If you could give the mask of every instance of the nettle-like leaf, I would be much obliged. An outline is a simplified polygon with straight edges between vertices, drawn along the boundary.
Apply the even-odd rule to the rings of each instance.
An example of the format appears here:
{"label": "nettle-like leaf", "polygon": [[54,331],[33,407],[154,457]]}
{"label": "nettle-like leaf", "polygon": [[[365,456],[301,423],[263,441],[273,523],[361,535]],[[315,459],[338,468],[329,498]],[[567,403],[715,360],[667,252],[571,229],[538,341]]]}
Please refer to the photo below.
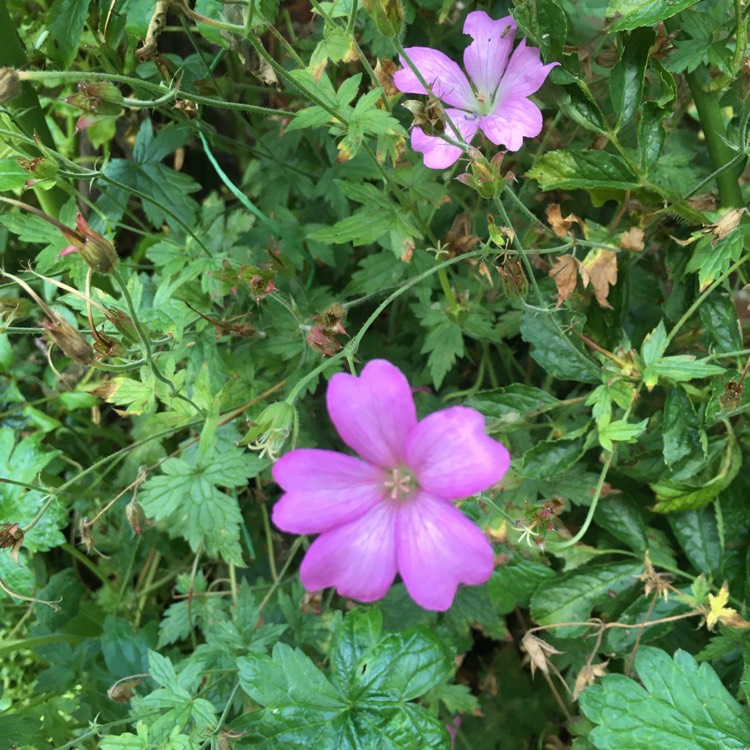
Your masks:
{"label": "nettle-like leaf", "polygon": [[383,633],[381,612],[376,609],[360,609],[350,613],[338,630],[330,655],[331,673],[330,680],[303,652],[277,642],[271,656],[253,655],[239,660],[240,683],[252,700],[265,707],[237,723],[236,729],[242,727],[260,748],[318,748],[322,750],[353,750],[357,748],[387,748],[395,750],[447,748],[448,733],[439,720],[413,701],[453,673],[451,659],[437,638],[425,627],[394,633]]}
{"label": "nettle-like leaf", "polygon": [[[611,600],[611,597],[623,593],[637,584],[636,576],[640,574],[643,566],[638,563],[624,562],[587,566],[559,576],[555,582],[544,583],[531,599],[531,612],[534,619],[541,625],[582,622],[588,620],[593,609]],[[579,637],[587,630],[583,626],[567,626],[554,629],[555,635],[562,638],[572,638]]]}
{"label": "nettle-like leaf", "polygon": [[538,181],[542,190],[569,189],[604,189],[627,190],[637,188],[640,180],[621,157],[604,151],[589,151],[561,150],[547,152],[537,160],[526,176]]}
{"label": "nettle-like leaf", "polygon": [[162,465],[162,475],[149,477],[142,487],[138,499],[147,516],[163,522],[171,536],[181,536],[187,540],[195,552],[201,544],[208,555],[221,557],[227,562],[242,565],[242,555],[240,545],[240,525],[242,518],[236,498],[218,488],[233,488],[246,484],[247,480],[257,475],[266,465],[265,461],[236,447],[225,437],[218,440],[207,456],[196,450],[188,450],[180,457],[171,458]]}
{"label": "nettle-like leaf", "polygon": [[588,737],[598,750],[638,750],[657,747],[664,750],[744,750],[750,743],[750,716],[726,689],[712,667],[706,663],[699,666],[693,657],[681,649],[671,657],[663,650],[643,645],[638,651],[635,664],[639,682],[620,674],[606,675],[601,682],[586,689],[579,700],[584,714],[597,725]]}
{"label": "nettle-like leaf", "polygon": [[696,4],[699,0],[671,0],[667,3],[663,0],[610,0],[606,13],[607,17],[613,19],[613,23],[609,27],[611,31],[621,31],[634,29],[639,27],[650,26],[671,17],[684,10]]}

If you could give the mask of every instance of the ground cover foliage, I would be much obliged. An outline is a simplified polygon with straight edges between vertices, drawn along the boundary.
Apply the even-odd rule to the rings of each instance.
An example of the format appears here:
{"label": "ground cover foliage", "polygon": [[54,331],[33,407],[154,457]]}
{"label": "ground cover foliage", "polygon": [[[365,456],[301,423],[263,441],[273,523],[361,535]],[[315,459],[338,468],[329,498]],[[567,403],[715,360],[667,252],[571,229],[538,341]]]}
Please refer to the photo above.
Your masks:
{"label": "ground cover foliage", "polygon": [[[524,0],[466,5],[448,0],[335,0],[331,2],[98,0],[0,1],[0,244],[4,277],[0,282],[0,748],[364,748],[739,750],[750,745],[748,591],[748,409],[746,164],[750,70],[746,57],[748,6],[743,0]],[[460,588],[449,610],[438,613],[417,607],[399,582],[378,602],[362,605],[327,591],[305,592],[297,571],[310,539],[283,534],[269,519],[282,490],[271,479],[271,463],[294,446],[342,450],[325,410],[326,381],[336,372],[358,372],[372,359],[388,359],[409,377],[420,417],[460,404],[483,413],[489,434],[509,449],[513,466],[499,484],[460,505],[494,545],[495,569],[486,585]],[[434,97],[400,94],[392,82],[404,46],[433,47],[460,62],[468,11],[511,16],[544,63],[559,62],[534,98],[544,114],[544,130],[508,154],[479,135],[452,168],[429,169],[409,144],[411,125],[445,133],[444,113]]]}

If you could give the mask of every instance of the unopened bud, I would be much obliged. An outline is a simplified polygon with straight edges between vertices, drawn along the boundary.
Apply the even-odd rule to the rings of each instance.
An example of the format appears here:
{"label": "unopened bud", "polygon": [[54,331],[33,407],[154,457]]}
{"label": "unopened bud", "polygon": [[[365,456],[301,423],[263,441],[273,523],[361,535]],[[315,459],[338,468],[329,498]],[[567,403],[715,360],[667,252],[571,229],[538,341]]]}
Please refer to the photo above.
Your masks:
{"label": "unopened bud", "polygon": [[399,35],[403,27],[404,17],[403,5],[401,0],[362,0],[362,4],[376,27],[380,33],[387,37],[395,37]]}
{"label": "unopened bud", "polygon": [[518,260],[507,255],[504,261],[497,269],[500,276],[501,284],[504,292],[509,299],[514,300],[522,299],[526,297],[528,290],[528,281],[521,265]]}
{"label": "unopened bud", "polygon": [[296,421],[296,412],[292,404],[286,401],[282,401],[270,405],[261,413],[255,424],[240,441],[240,445],[247,445],[250,449],[260,451],[261,456],[268,456],[271,460],[275,460],[292,432]]}
{"label": "unopened bud", "polygon": [[125,511],[127,520],[133,532],[137,536],[141,536],[145,525],[146,519],[145,514],[140,504],[137,501],[133,500],[126,506]]}
{"label": "unopened bud", "polygon": [[83,217],[79,212],[76,222],[76,230],[61,228],[65,236],[72,244],[62,249],[58,255],[63,256],[76,252],[80,254],[86,262],[94,271],[105,274],[113,268],[118,259],[116,252],[112,243],[90,227]]}
{"label": "unopened bud", "polygon": [[67,97],[66,102],[88,113],[104,116],[116,116],[120,114],[124,102],[122,94],[114,84],[106,81],[101,81],[90,83],[78,83],[77,92],[71,96]]}
{"label": "unopened bud", "polygon": [[32,176],[35,180],[53,179],[58,175],[58,166],[56,162],[46,157],[38,157],[33,159],[17,159],[18,165]]}
{"label": "unopened bud", "polygon": [[14,68],[4,67],[0,69],[0,104],[4,103],[9,100],[17,96],[21,91],[21,82],[17,72]]}
{"label": "unopened bud", "polygon": [[67,321],[57,315],[54,322],[43,322],[42,325],[47,331],[54,343],[57,344],[64,353],[76,362],[80,364],[89,364],[95,360],[95,353],[92,347]]}
{"label": "unopened bud", "polygon": [[132,319],[124,312],[116,308],[109,308],[106,314],[107,318],[124,337],[133,343],[138,343],[140,340],[137,329]]}
{"label": "unopened bud", "polygon": [[121,357],[125,355],[126,351],[122,343],[118,340],[111,337],[102,330],[93,329],[92,336],[94,339],[94,349],[99,355],[107,357]]}

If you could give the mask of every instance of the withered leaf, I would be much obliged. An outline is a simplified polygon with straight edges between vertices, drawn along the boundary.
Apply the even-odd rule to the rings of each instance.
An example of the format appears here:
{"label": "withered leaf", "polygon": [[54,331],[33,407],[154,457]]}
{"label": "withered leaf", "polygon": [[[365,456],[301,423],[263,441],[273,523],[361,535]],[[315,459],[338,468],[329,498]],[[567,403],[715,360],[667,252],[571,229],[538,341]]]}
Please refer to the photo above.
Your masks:
{"label": "withered leaf", "polygon": [[554,278],[558,293],[557,306],[559,307],[573,291],[576,285],[580,263],[573,255],[567,254],[558,257],[548,274]]}
{"label": "withered leaf", "polygon": [[571,227],[574,223],[582,225],[581,221],[578,217],[571,213],[562,218],[560,204],[553,203],[548,205],[546,209],[546,214],[547,220],[556,236],[563,238],[568,234]]}
{"label": "withered leaf", "polygon": [[622,234],[619,243],[619,247],[626,250],[639,252],[645,250],[644,237],[644,231],[639,227],[633,227]]}
{"label": "withered leaf", "polygon": [[580,268],[582,280],[585,288],[591,283],[597,301],[602,307],[611,309],[611,305],[607,302],[610,286],[617,283],[617,261],[616,254],[611,251],[598,248],[591,250],[583,261]]}

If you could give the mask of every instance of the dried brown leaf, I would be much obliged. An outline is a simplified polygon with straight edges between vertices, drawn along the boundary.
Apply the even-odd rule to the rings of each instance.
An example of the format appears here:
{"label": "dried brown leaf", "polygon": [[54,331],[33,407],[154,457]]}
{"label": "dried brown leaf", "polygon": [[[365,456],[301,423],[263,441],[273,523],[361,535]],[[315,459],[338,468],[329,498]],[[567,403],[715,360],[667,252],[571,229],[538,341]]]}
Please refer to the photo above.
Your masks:
{"label": "dried brown leaf", "polygon": [[625,250],[639,252],[645,250],[644,237],[644,231],[639,227],[633,227],[622,234],[619,243],[619,247]]}
{"label": "dried brown leaf", "polygon": [[569,233],[571,226],[575,223],[582,226],[581,220],[572,213],[565,217],[561,216],[561,209],[559,204],[554,203],[548,205],[546,209],[546,214],[547,220],[556,236],[563,238]]}
{"label": "dried brown leaf", "polygon": [[600,306],[611,309],[611,305],[607,301],[609,290],[617,281],[617,258],[614,252],[607,250],[595,248],[588,253],[581,265],[580,272],[585,288],[590,283],[594,291],[596,299]]}
{"label": "dried brown leaf", "polygon": [[559,307],[567,298],[575,288],[580,267],[580,262],[572,255],[567,254],[558,257],[548,274],[554,278],[558,293],[557,306]]}

